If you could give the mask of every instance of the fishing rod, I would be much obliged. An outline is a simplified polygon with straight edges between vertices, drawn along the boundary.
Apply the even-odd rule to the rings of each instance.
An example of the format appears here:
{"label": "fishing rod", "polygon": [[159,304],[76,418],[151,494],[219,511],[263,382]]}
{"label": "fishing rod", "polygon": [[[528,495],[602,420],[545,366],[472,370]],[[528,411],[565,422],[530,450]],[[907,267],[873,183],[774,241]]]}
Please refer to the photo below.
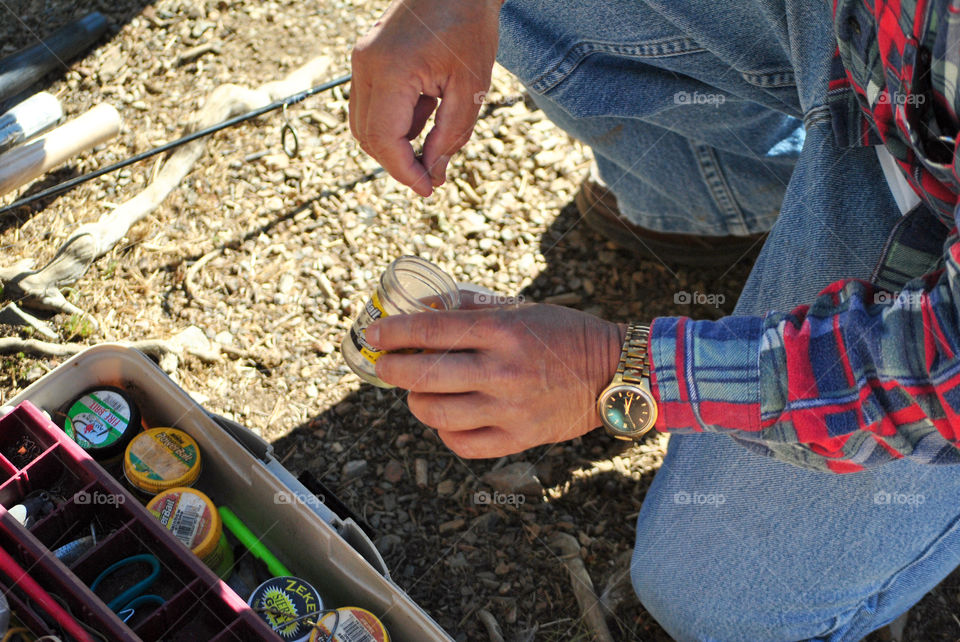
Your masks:
{"label": "fishing rod", "polygon": [[108,166],[63,182],[29,196],[20,199],[6,206],[0,208],[0,214],[5,214],[17,208],[47,197],[63,193],[85,182],[185,144],[278,109],[283,109],[300,102],[313,95],[327,91],[350,81],[352,75],[348,74],[256,109],[187,135],[181,138],[164,144]]}

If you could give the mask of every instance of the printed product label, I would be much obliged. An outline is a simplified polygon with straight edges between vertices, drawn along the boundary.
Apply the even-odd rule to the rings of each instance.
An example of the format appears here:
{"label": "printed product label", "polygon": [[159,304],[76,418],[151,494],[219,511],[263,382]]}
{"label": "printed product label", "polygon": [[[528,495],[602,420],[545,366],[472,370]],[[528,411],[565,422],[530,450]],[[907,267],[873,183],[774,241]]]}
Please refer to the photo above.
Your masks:
{"label": "printed product label", "polygon": [[296,641],[309,639],[312,626],[306,620],[312,620],[323,607],[322,600],[314,588],[299,578],[289,576],[273,578],[257,588],[251,596],[249,604],[284,640]]}
{"label": "printed product label", "polygon": [[160,499],[150,503],[150,510],[171,533],[186,546],[192,550],[208,536],[213,524],[209,507],[200,497],[192,493],[180,492],[164,494]]}
{"label": "printed product label", "polygon": [[319,621],[310,641],[317,640],[323,640],[331,635],[330,627],[336,628],[331,642],[389,642],[389,636],[379,619],[368,611],[358,608],[345,607],[337,610],[338,621],[334,613],[327,614]]}
{"label": "printed product label", "polygon": [[377,350],[366,341],[365,334],[366,328],[379,318],[387,316],[379,300],[378,293],[374,292],[372,298],[367,301],[363,309],[353,324],[350,331],[350,337],[358,351],[371,363],[375,363],[386,351]]}
{"label": "printed product label", "polygon": [[121,395],[108,389],[86,394],[73,404],[67,413],[65,424],[65,432],[84,449],[99,448],[110,446],[121,438],[129,426],[130,420],[130,407]]}
{"label": "printed product label", "polygon": [[145,434],[135,438],[131,444],[129,458],[134,470],[145,475],[149,480],[162,481],[180,478],[186,474],[197,462],[197,450],[192,444],[186,444],[174,433],[162,431],[151,434]]}

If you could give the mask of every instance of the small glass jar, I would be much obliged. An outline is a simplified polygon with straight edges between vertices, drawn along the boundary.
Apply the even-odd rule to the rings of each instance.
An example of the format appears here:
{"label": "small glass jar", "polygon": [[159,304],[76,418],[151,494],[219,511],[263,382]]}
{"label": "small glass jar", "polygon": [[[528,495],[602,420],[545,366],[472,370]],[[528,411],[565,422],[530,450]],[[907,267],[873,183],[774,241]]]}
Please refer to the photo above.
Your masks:
{"label": "small glass jar", "polygon": [[402,256],[392,262],[381,276],[379,285],[354,322],[349,333],[342,341],[341,352],[348,366],[363,380],[373,385],[384,388],[394,387],[376,376],[375,363],[386,352],[376,349],[367,342],[365,336],[366,328],[377,319],[392,315],[437,310],[450,310],[458,308],[461,304],[460,293],[455,281],[445,272],[430,262],[415,256]]}

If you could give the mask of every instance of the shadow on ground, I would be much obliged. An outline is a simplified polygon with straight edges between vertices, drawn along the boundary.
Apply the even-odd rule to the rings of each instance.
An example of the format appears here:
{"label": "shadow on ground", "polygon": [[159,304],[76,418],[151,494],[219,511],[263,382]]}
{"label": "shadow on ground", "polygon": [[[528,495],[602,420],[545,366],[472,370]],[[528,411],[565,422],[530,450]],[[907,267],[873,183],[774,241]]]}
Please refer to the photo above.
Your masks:
{"label": "shadow on ground", "polygon": [[[660,458],[655,447],[644,452],[597,431],[562,446],[540,448],[501,460],[464,461],[452,453],[406,410],[404,391],[365,387],[273,443],[278,457],[296,473],[307,469],[330,488],[377,533],[377,543],[397,582],[447,630],[474,639],[483,633],[473,613],[480,608],[491,608],[510,639],[520,639],[537,630],[537,639],[567,639],[583,632],[569,588],[570,580],[548,541],[557,532],[578,537],[584,559],[598,592],[619,590],[624,599],[608,621],[617,639],[669,639],[640,606],[623,575],[633,545],[634,521]],[[649,260],[638,260],[616,249],[582,223],[574,207],[565,207],[543,236],[540,249],[548,264],[521,293],[529,301],[552,301],[584,310],[614,321],[642,320],[665,314],[688,314],[711,319],[730,312],[749,269],[749,261],[721,270],[681,270]],[[521,504],[485,505],[478,502],[476,492],[489,489],[480,478],[489,471],[518,460],[534,464],[540,480],[549,491],[546,496],[524,495]],[[675,296],[682,291],[715,292],[725,297],[719,306],[676,305]],[[597,464],[617,457],[638,474],[631,476]],[[420,585],[450,589],[436,594],[417,590]],[[417,484],[417,466],[426,470],[426,484]]]}

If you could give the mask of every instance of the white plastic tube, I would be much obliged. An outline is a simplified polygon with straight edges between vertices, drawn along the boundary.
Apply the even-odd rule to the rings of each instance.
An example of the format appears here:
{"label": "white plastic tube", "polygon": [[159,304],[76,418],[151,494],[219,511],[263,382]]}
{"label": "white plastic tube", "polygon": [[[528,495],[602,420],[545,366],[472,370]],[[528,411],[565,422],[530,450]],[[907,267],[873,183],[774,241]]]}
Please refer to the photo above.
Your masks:
{"label": "white plastic tube", "polygon": [[63,116],[62,106],[57,98],[48,92],[40,92],[21,102],[5,113],[0,118],[0,153],[15,147],[55,125]]}

